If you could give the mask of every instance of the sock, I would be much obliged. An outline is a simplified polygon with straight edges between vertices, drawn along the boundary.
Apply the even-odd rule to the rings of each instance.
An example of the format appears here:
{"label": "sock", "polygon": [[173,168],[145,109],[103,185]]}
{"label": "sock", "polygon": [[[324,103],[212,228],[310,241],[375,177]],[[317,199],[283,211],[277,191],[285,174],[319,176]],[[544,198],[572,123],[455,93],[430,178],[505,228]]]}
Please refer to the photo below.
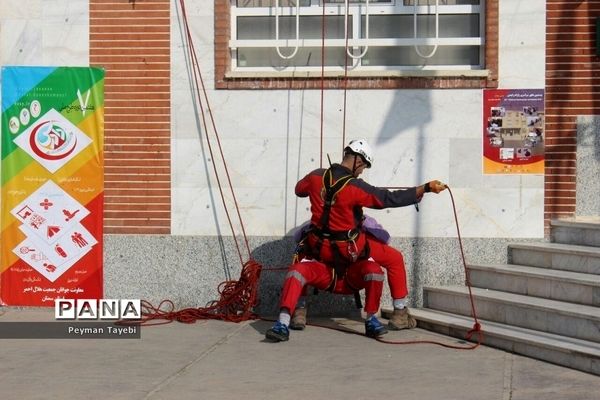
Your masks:
{"label": "sock", "polygon": [[289,311],[285,310],[281,310],[280,314],[279,315],[278,321],[287,327],[289,326],[291,317]]}
{"label": "sock", "polygon": [[405,308],[406,306],[405,298],[401,298],[403,299],[394,299],[393,302],[393,308],[396,309],[401,310]]}

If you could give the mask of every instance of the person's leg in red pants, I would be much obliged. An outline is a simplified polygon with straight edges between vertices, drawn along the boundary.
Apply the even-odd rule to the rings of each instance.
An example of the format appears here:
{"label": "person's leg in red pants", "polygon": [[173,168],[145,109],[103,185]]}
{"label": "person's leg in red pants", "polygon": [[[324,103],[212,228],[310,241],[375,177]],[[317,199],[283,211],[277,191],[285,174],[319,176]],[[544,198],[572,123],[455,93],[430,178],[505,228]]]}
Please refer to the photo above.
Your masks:
{"label": "person's leg in red pants", "polygon": [[[416,327],[416,320],[410,314],[406,305],[406,298],[408,293],[407,284],[407,278],[403,256],[398,250],[374,238],[373,236],[366,234],[369,250],[369,255],[375,262],[383,267],[387,273],[388,283],[393,301],[394,311],[388,327],[393,330],[406,329],[410,329]],[[303,330],[306,323],[306,310],[303,303],[302,309],[295,313],[289,326],[293,329]]]}
{"label": "person's leg in red pants", "polygon": [[[303,261],[294,264],[289,268],[284,282],[280,305],[280,314],[277,322],[266,334],[267,339],[275,341],[284,341],[289,339],[289,333],[288,328],[290,320],[290,313],[294,311],[298,300],[307,284],[322,290],[326,289],[331,283],[333,275],[332,269],[317,261]],[[376,263],[366,260],[362,260],[350,266],[346,273],[346,277],[338,280],[333,292],[349,294],[364,288],[366,292],[365,309],[369,318],[366,322],[366,332],[368,336],[375,337],[388,333],[374,316],[379,309],[384,277],[381,267]]]}
{"label": "person's leg in red pants", "polygon": [[367,260],[359,260],[351,265],[347,270],[345,278],[338,281],[333,293],[350,294],[360,290],[365,289],[365,305],[364,310],[367,314],[367,317],[376,314],[379,310],[384,281],[385,277],[382,269],[377,263]]}
{"label": "person's leg in red pants", "polygon": [[299,297],[303,294],[303,290],[306,285],[310,285],[319,289],[324,290],[330,285],[333,278],[332,269],[320,262],[304,260],[294,264],[289,268],[285,278],[280,304],[280,309],[287,309],[290,313],[294,311]]}
{"label": "person's leg in red pants", "polygon": [[350,294],[358,290],[365,289],[365,305],[364,309],[366,314],[365,329],[366,336],[374,338],[384,335],[388,332],[376,317],[376,314],[379,310],[383,286],[383,282],[385,278],[382,268],[376,263],[370,260],[359,260],[348,267],[344,278],[339,280],[334,289],[334,293]]}
{"label": "person's leg in red pants", "polygon": [[290,324],[291,314],[295,309],[299,298],[303,293],[306,285],[310,285],[320,289],[327,289],[332,282],[333,276],[332,270],[323,263],[308,259],[303,259],[302,261],[292,264],[288,270],[284,283],[280,303],[280,313],[277,321],[274,326],[267,331],[265,337],[270,340],[277,342],[289,340],[289,332],[288,328]]}
{"label": "person's leg in red pants", "polygon": [[405,266],[402,254],[397,250],[390,246],[377,240],[368,234],[367,239],[369,247],[370,256],[387,271],[388,282],[393,302],[394,311],[387,327],[393,330],[410,329],[416,327],[416,320],[410,314],[406,305],[405,299],[408,293]]}
{"label": "person's leg in red pants", "polygon": [[393,299],[404,299],[408,293],[405,266],[402,254],[397,250],[392,247],[367,235],[369,247],[369,254],[372,259],[386,269],[391,295]]}

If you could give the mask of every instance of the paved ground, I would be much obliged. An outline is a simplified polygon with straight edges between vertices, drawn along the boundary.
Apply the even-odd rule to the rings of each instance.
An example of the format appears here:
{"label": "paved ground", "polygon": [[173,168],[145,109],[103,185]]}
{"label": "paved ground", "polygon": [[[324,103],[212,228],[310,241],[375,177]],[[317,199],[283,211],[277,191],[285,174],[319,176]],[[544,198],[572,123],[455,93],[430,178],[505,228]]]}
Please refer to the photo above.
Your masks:
{"label": "paved ground", "polygon": [[[215,321],[202,321],[192,325],[178,323],[142,328],[140,339],[0,339],[0,399],[17,399],[277,399],[357,399],[534,400],[600,399],[600,377],[553,365],[482,346],[475,350],[454,350],[432,345],[388,345],[360,336],[312,326],[301,332],[293,332],[290,342],[272,343],[264,341],[264,333],[271,323],[263,321],[252,321],[238,324]],[[3,311],[0,321],[53,321],[53,310],[10,309]],[[410,331],[392,332],[386,338],[393,340],[437,340],[456,345],[457,340],[418,329]],[[318,321],[330,325],[338,324],[363,332],[362,322],[342,319]]]}

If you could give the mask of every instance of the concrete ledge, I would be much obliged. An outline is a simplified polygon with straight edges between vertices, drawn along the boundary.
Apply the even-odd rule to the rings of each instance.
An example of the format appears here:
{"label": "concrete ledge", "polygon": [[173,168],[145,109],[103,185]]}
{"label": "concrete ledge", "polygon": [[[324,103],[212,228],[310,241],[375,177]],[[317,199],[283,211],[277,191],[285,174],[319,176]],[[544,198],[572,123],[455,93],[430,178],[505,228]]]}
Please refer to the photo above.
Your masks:
{"label": "concrete ledge", "polygon": [[[217,288],[222,281],[239,278],[241,263],[232,237],[145,235],[105,235],[104,268],[105,298],[139,298],[147,300],[156,305],[166,298],[172,300],[178,308],[205,306],[209,302],[218,298]],[[391,244],[402,252],[405,260],[409,293],[409,305],[414,306],[422,304],[422,286],[427,285],[463,284],[464,273],[457,240],[453,238],[394,238]],[[260,303],[256,311],[262,315],[275,315],[278,311],[278,304],[285,271],[276,269],[287,267],[294,249],[292,237],[250,237],[251,256],[263,266],[260,284]],[[516,239],[463,239],[467,262],[507,263],[507,244]],[[355,313],[353,296],[341,296],[320,292],[318,296],[310,298],[311,315],[346,315]],[[391,300],[386,283],[381,305],[391,305]],[[249,257],[243,254],[244,262]],[[244,247],[240,239],[240,247]]]}
{"label": "concrete ledge", "polygon": [[597,133],[600,128],[600,116],[579,116],[577,119],[577,152],[576,215],[581,216],[596,216],[600,215],[600,202],[597,201],[600,188],[600,180],[597,179],[600,173],[600,137]]}

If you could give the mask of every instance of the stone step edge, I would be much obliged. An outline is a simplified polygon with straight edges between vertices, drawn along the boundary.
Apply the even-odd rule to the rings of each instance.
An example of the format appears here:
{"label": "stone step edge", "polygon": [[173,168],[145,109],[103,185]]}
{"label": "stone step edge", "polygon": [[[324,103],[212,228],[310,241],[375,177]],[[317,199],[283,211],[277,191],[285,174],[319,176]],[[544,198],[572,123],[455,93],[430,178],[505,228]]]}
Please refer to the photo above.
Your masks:
{"label": "stone step edge", "polygon": [[[483,333],[483,345],[486,345],[485,340],[486,335],[500,338],[543,347],[549,349],[556,350],[566,353],[576,353],[600,358],[600,343],[593,342],[514,326],[478,319]],[[474,322],[473,318],[426,308],[414,308],[409,311],[417,320],[432,324],[436,324],[451,328],[460,329],[467,331],[473,328]],[[471,341],[477,340],[477,335],[473,335]],[[391,315],[391,310],[387,312]]]}
{"label": "stone step edge", "polygon": [[551,226],[573,228],[589,229],[596,230],[600,230],[600,218],[600,217],[596,220],[591,219],[587,221],[583,220],[561,219],[553,219],[549,222]]}
{"label": "stone step edge", "polygon": [[[472,287],[472,292],[477,310],[477,299],[510,304],[518,306],[524,306],[544,311],[553,312],[560,315],[567,315],[575,317],[588,319],[600,322],[600,308],[598,307],[536,297],[511,293],[495,290]],[[468,301],[468,288],[465,286],[423,286],[423,292],[427,291],[442,292],[454,295],[466,296]]]}
{"label": "stone step edge", "polygon": [[599,247],[568,244],[550,242],[530,243],[515,243],[507,243],[508,250],[515,249],[530,250],[543,252],[560,253],[568,253],[581,256],[600,257],[600,249]]}
{"label": "stone step edge", "polygon": [[467,265],[467,268],[472,270],[498,272],[518,276],[533,277],[584,285],[600,287],[600,275],[576,272],[565,270],[553,269],[514,264],[492,264],[479,263]]}

